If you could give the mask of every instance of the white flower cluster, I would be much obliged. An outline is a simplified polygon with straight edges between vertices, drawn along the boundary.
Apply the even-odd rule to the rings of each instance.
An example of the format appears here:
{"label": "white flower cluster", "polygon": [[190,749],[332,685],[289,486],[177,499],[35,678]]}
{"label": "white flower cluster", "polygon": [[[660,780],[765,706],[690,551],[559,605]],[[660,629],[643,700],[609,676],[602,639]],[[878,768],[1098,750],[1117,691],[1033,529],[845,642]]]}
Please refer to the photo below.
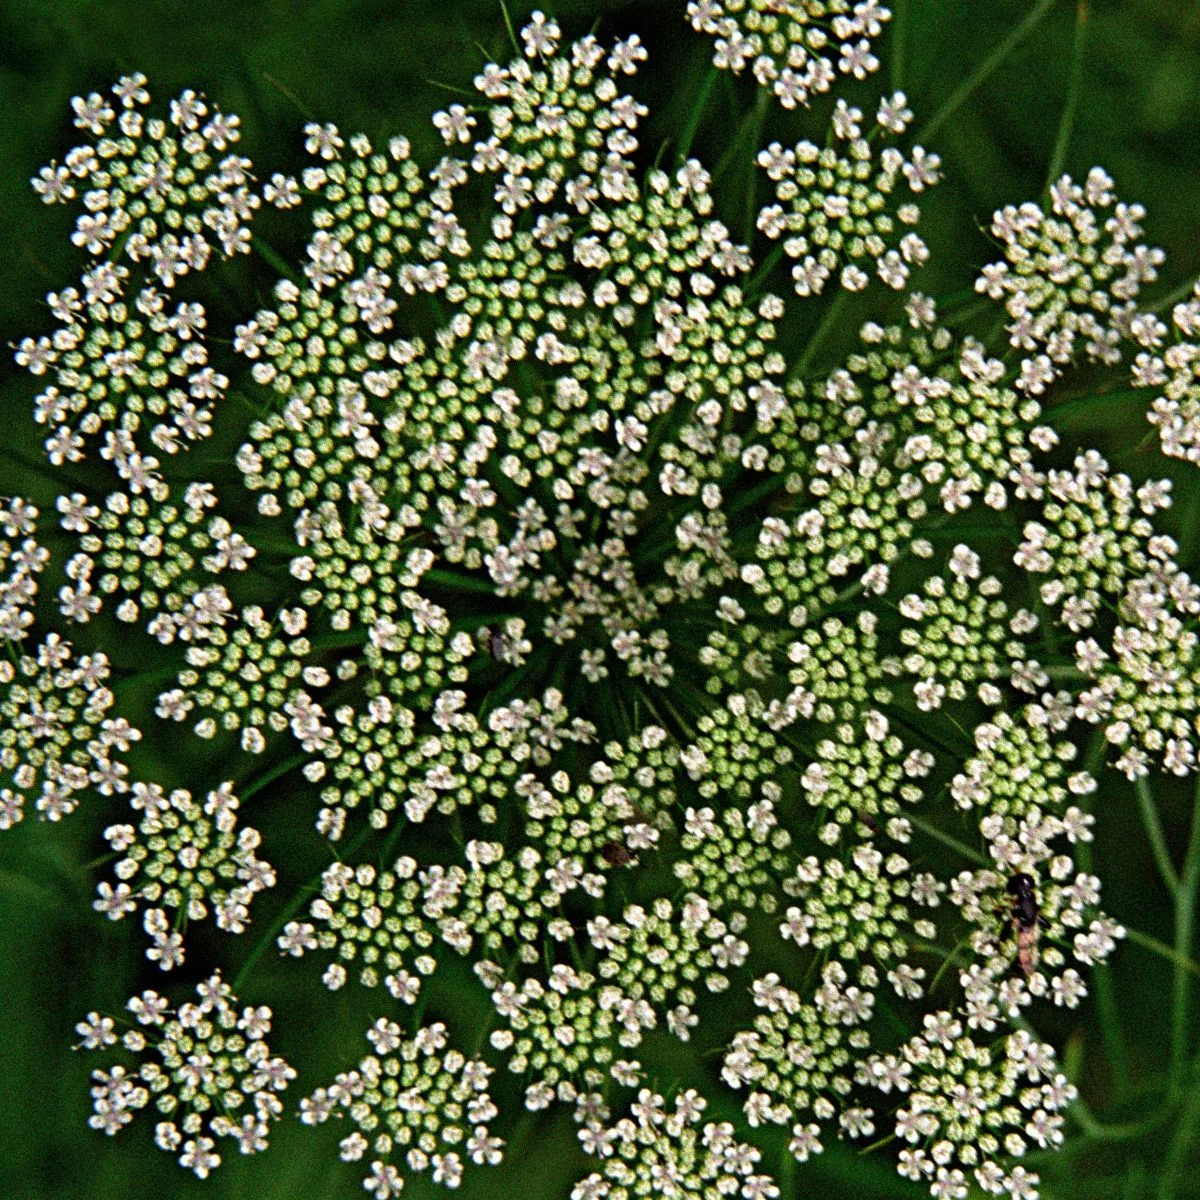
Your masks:
{"label": "white flower cluster", "polygon": [[355,1070],[341,1074],[329,1088],[321,1088],[301,1102],[301,1119],[307,1124],[321,1124],[332,1116],[348,1116],[358,1128],[339,1143],[343,1161],[354,1162],[374,1153],[363,1187],[377,1200],[388,1200],[402,1191],[406,1174],[391,1158],[401,1158],[408,1172],[429,1172],[432,1182],[457,1189],[462,1179],[464,1157],[479,1165],[495,1165],[502,1160],[504,1141],[489,1133],[488,1124],[498,1113],[487,1090],[491,1068],[479,1058],[468,1059],[460,1051],[447,1047],[446,1027],[439,1022],[419,1029],[411,1038],[405,1038],[398,1023],[382,1017],[365,1034],[376,1052],[362,1059]]}
{"label": "white flower cluster", "polygon": [[244,826],[235,836],[237,801],[229,781],[209,793],[203,805],[185,789],[175,789],[168,796],[160,785],[135,783],[131,789],[131,806],[143,814],[139,825],[119,824],[105,829],[105,838],[120,857],[113,868],[118,881],[116,888],[102,881],[94,908],[116,921],[145,903],[144,926],[154,942],[146,955],[164,970],[180,964],[184,955],[182,934],[172,927],[165,910],[174,910],[179,918],[194,922],[207,918],[211,905],[219,928],[235,933],[243,932],[249,919],[249,905],[255,893],[275,884],[274,868],[254,855],[262,840],[257,830]]}
{"label": "white flower cluster", "polygon": [[237,1008],[237,998],[218,973],[196,986],[196,998],[172,1010],[166,999],[151,989],[129,1000],[125,1032],[118,1034],[115,1019],[92,1011],[77,1027],[84,1047],[92,1051],[117,1046],[142,1062],[134,1071],[120,1063],[93,1072],[94,1112],[89,1124],[112,1136],[133,1120],[137,1111],[152,1107],[162,1118],[155,1126],[155,1142],[163,1151],[178,1153],[178,1163],[204,1180],[222,1161],[217,1139],[230,1139],[244,1155],[266,1150],[270,1125],[283,1115],[282,1093],[297,1073],[283,1058],[272,1055],[264,1036],[271,1030],[272,1012],[267,1006]]}
{"label": "white flower cluster", "polygon": [[[877,155],[870,137],[862,134],[863,111],[838,100],[824,148],[806,139],[789,150],[774,142],[760,153],[757,160],[774,184],[778,203],[761,208],[756,225],[768,238],[783,238],[784,252],[797,263],[792,270],[796,293],[803,297],[820,294],[835,271],[842,288],[859,292],[869,285],[872,271],[886,286],[899,291],[908,285],[912,268],[928,259],[928,247],[913,229],[920,220],[920,207],[910,200],[898,206],[894,214],[887,209],[890,198],[902,181],[910,193],[919,193],[939,180],[940,157],[914,145],[908,158],[891,145]],[[902,133],[912,116],[902,92],[880,101],[875,124],[889,133]]]}
{"label": "white flower cluster", "polygon": [[104,438],[101,454],[113,462],[122,478],[136,484],[159,465],[141,440],[147,432],[152,445],[168,455],[211,433],[212,402],[222,397],[229,380],[211,365],[204,335],[208,317],[202,304],[170,301],[170,293],[189,272],[204,270],[215,248],[226,257],[250,251],[249,220],[262,201],[251,188],[248,159],[224,152],[239,140],[239,118],[210,109],[204,99],[190,89],[171,102],[169,120],[145,115],[149,97],[144,76],[135,73],[114,84],[111,100],[97,93],[74,100],[75,125],[92,139],[41,170],[33,185],[47,204],[83,201],[71,240],[93,260],[79,283],[47,298],[59,326],[52,335],[24,339],[17,350],[17,362],[39,377],[51,370],[54,381],[36,398],[35,417],[53,431],[45,444],[52,463],[76,462],[84,456],[86,440]]}
{"label": "white flower cluster", "polygon": [[1003,300],[1009,318],[1009,344],[1023,354],[1016,386],[1030,395],[1040,395],[1081,352],[1086,358],[1111,365],[1121,359],[1120,342],[1130,337],[1138,314],[1135,302],[1144,284],[1155,281],[1164,251],[1141,244],[1143,207],[1117,201],[1110,176],[1095,167],[1081,186],[1065,175],[1050,187],[1051,212],[1033,203],[1007,207],[995,214],[990,231],[1005,249],[1005,261],[986,265],[974,286],[993,300]]}
{"label": "white flower cluster", "polygon": [[[1148,418],[1158,428],[1161,447],[1164,454],[1200,465],[1200,348],[1196,340],[1200,333],[1200,285],[1196,285],[1190,297],[1172,308],[1171,330],[1150,314],[1144,314],[1130,328],[1134,336],[1145,349],[1136,358],[1132,371],[1132,379],[1136,386],[1153,388],[1160,393],[1152,401]],[[1169,333],[1173,335],[1173,344],[1164,348],[1163,344]]]}
{"label": "white flower cluster", "polygon": [[812,97],[830,91],[839,74],[861,80],[878,69],[880,61],[873,52],[872,43],[891,16],[890,10],[875,0],[709,0],[690,0],[686,11],[693,28],[716,38],[714,65],[739,73],[749,66],[760,87],[767,88],[785,109],[808,105]]}
{"label": "white flower cluster", "polygon": [[609,1113],[586,1097],[580,1097],[579,1114],[582,1124],[579,1137],[584,1149],[603,1160],[603,1168],[580,1181],[571,1192],[571,1200],[627,1200],[646,1195],[739,1195],[750,1200],[770,1200],[781,1195],[771,1176],[755,1171],[762,1155],[754,1146],[739,1142],[729,1122],[707,1122],[700,1126],[708,1102],[693,1089],[676,1095],[669,1109],[663,1096],[643,1087],[630,1108],[630,1115],[608,1125]]}
{"label": "white flower cluster", "polygon": [[112,670],[104,652],[80,655],[57,633],[49,633],[33,652],[0,662],[0,761],[12,784],[0,790],[0,825],[7,829],[22,819],[27,801],[32,800],[40,817],[53,822],[74,811],[81,796],[93,790],[107,797],[129,791],[128,768],[122,757],[142,735],[123,717],[110,715],[116,699],[106,683]]}
{"label": "white flower cluster", "polygon": [[[1100,884],[1075,848],[1089,839],[1108,748],[1129,779],[1197,771],[1200,593],[1179,544],[1155,526],[1170,486],[1132,480],[1091,449],[1064,456],[1043,398],[1080,358],[1112,367],[1129,340],[1165,451],[1194,461],[1200,292],[1162,322],[1136,305],[1161,262],[1102,170],[994,217],[1005,260],[985,268],[978,290],[1004,310],[994,345],[948,325],[912,277],[929,253],[914,200],[939,179],[937,154],[893,145],[913,118],[902,92],[857,107],[835,97],[828,129],[751,152],[775,186],[751,246],[738,242],[700,160],[644,170],[634,75],[648,54],[638,39],[566,43],[556,21],[534,13],[515,61],[479,72],[476,101],[435,114],[442,157],[424,165],[401,136],[382,145],[316,121],[305,127],[306,169],[271,176],[260,197],[312,220],[302,260],[255,314],[235,317],[228,363],[209,312],[184,294],[211,254],[247,251],[260,194],[246,159],[223,156],[238,127],[188,91],[157,119],[138,76],[75,105],[93,140],[38,177],[46,199],[83,201],[74,239],[89,259],[81,286],[50,297],[59,329],[16,348],[22,366],[55,377],[34,406],[63,488],[1,507],[0,829],[32,810],[54,822],[95,793],[131,807],[105,830],[116,861],[93,906],[114,920],[142,907],[152,962],[174,968],[196,921],[243,933],[254,897],[276,884],[273,815],[239,828],[239,799],[294,771],[297,803],[312,799],[312,840],[335,860],[267,933],[289,971],[315,968],[331,992],[357,979],[382,1007],[365,1058],[299,1104],[306,1125],[348,1117],[341,1158],[368,1163],[364,1187],[387,1200],[415,1173],[448,1187],[502,1155],[488,1079],[501,1062],[520,1076],[527,1111],[572,1105],[591,1167],[573,1200],[663,1195],[778,1197],[754,1131],[777,1124],[801,1163],[836,1138],[897,1137],[900,1172],[940,1197],[1036,1195],[1037,1176],[1016,1159],[1058,1145],[1073,1091],[1032,1026],[1043,1012],[1075,1007],[1125,930],[1099,910]],[[266,1050],[267,1009],[238,1010],[218,974],[173,1015],[153,991],[129,1003],[138,1029],[90,1014],[84,1042],[162,1059],[97,1073],[95,1125],[112,1133],[154,1103],[160,1144],[202,1177],[219,1163],[216,1138],[261,1150],[292,1069]],[[695,0],[688,17],[717,40],[717,66],[747,69],[785,110],[872,70],[887,10],[868,0]],[[901,294],[839,362],[792,362],[782,332],[829,287],[864,292],[873,304]],[[136,746],[148,721],[111,678],[137,680],[142,653],[154,671],[154,719],[207,742],[221,774],[181,787],[146,777]],[[744,1113],[737,1123],[704,1120],[707,1100],[684,1082],[659,1083],[664,1035],[715,1056]],[[236,448],[227,488],[194,479],[185,449],[217,424]],[[471,982],[454,957],[467,960],[489,1020],[455,1034],[426,1015]],[[763,290],[754,255],[788,259],[793,295]],[[86,485],[72,475],[91,443],[101,447]],[[58,512],[61,531],[38,535],[39,510]],[[254,415],[214,403],[236,389]],[[264,780],[238,779],[246,761],[267,765]]]}
{"label": "white flower cluster", "polygon": [[909,1179],[927,1181],[934,1200],[966,1200],[971,1175],[983,1192],[1019,1200],[1035,1200],[1039,1176],[1019,1164],[1006,1171],[996,1158],[1023,1154],[1030,1141],[1043,1149],[1062,1143],[1062,1111],[1076,1097],[1076,1089],[1057,1068],[1052,1048],[1019,1031],[1005,1039],[1002,1054],[973,1040],[953,1014],[943,1011],[926,1015],[922,1034],[907,1041],[898,1053],[869,1059],[860,1074],[883,1092],[899,1091],[906,1103],[897,1113],[895,1133],[911,1147],[900,1151],[899,1173]]}

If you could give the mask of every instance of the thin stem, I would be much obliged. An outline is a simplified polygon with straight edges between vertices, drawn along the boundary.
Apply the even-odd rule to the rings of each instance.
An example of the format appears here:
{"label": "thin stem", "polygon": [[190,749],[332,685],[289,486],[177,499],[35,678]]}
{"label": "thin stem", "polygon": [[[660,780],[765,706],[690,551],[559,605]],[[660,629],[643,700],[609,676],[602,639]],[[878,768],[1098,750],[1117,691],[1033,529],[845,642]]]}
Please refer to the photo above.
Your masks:
{"label": "thin stem", "polygon": [[311,110],[301,101],[297,95],[279,80],[264,70],[261,74],[263,79],[291,102],[305,119],[310,121],[314,119]]}
{"label": "thin stem", "polygon": [[1128,1057],[1122,1032],[1110,967],[1103,963],[1097,965],[1093,973],[1093,988],[1100,1020],[1101,1037],[1104,1045],[1105,1056],[1112,1070],[1114,1090],[1122,1096],[1127,1092],[1129,1076]]}
{"label": "thin stem", "polygon": [[1191,959],[1197,892],[1200,881],[1200,782],[1195,790],[1189,841],[1175,895],[1175,951],[1178,957],[1175,963],[1172,1012],[1171,1073],[1172,1089],[1183,1088],[1188,1051],[1189,1016],[1191,984],[1182,961]]}
{"label": "thin stem", "polygon": [[958,109],[972,94],[1004,61],[1017,46],[1030,35],[1055,4],[1055,0],[1041,0],[979,66],[916,133],[914,141],[922,143],[929,139]]}
{"label": "thin stem", "polygon": [[1075,666],[1066,664],[1051,664],[1043,667],[1050,680],[1062,683],[1082,683],[1090,681],[1091,677],[1086,675]]}
{"label": "thin stem", "polygon": [[121,852],[115,851],[109,851],[94,858],[85,863],[79,870],[89,873],[99,867],[105,865],[110,862],[121,856]]}
{"label": "thin stem", "polygon": [[917,944],[922,947],[944,954],[943,962],[931,981],[927,990],[927,994],[933,994],[941,980],[950,967],[958,958],[960,951],[969,944],[971,934],[966,934],[948,953],[933,944]]}
{"label": "thin stem", "polygon": [[[1099,963],[1093,973],[1094,989],[1100,1021],[1100,1029],[1106,1057],[1112,1071],[1114,1090],[1123,1097],[1129,1089],[1129,1067],[1125,1038],[1117,1005],[1111,970],[1107,963]],[[1095,778],[1103,766],[1107,743],[1101,731],[1097,730],[1089,741],[1084,758],[1084,769]],[[1079,865],[1085,872],[1093,873],[1094,863],[1093,842],[1082,840],[1079,844]],[[1094,791],[1085,803],[1089,814],[1094,809],[1095,797]]]}
{"label": "thin stem", "polygon": [[495,591],[495,584],[490,580],[459,574],[453,571],[441,568],[432,568],[422,577],[428,582],[452,590],[483,593],[492,596]]}
{"label": "thin stem", "polygon": [[981,852],[972,848],[934,825],[909,813],[905,816],[910,824],[924,833],[947,846],[954,849],[965,858],[985,866],[991,865],[987,857]]}
{"label": "thin stem", "polygon": [[735,495],[726,506],[726,511],[731,515],[735,514],[785,486],[785,481],[779,477],[773,475],[755,486]]}
{"label": "thin stem", "polygon": [[676,152],[677,166],[683,167],[689,153],[705,107],[718,78],[719,70],[713,65],[709,70],[699,88],[680,135]]}
{"label": "thin stem", "polygon": [[903,87],[908,18],[908,0],[894,0],[892,6],[892,29],[890,63],[890,82],[893,91],[902,91]]}
{"label": "thin stem", "polygon": [[308,762],[311,756],[304,753],[279,763],[252,782],[239,792],[239,798],[243,803],[278,779]]}
{"label": "thin stem", "polygon": [[1171,962],[1188,973],[1200,978],[1200,965],[1186,955],[1182,955],[1165,943],[1135,928],[1125,927],[1127,940]]}
{"label": "thin stem", "polygon": [[1061,175],[1078,106],[1087,26],[1089,14],[1086,0],[1077,0],[1073,55],[1066,99],[1049,167],[1046,185],[1047,190]]}
{"label": "thin stem", "polygon": [[[319,892],[324,869],[296,891],[285,907],[276,917],[250,952],[231,983],[234,993],[240,992],[250,972],[269,946],[272,945],[283,926],[296,914],[313,895]],[[374,830],[368,824],[350,845],[348,857],[354,853]]]}
{"label": "thin stem", "polygon": [[746,294],[750,296],[757,296],[764,282],[783,256],[784,252],[783,242],[777,242],[763,259],[759,266],[747,282],[745,288]]}
{"label": "thin stem", "polygon": [[859,1150],[858,1153],[861,1157],[867,1155],[895,1141],[897,1136],[894,1132],[880,1138]]}
{"label": "thin stem", "polygon": [[503,16],[504,23],[512,46],[517,55],[521,56],[521,47],[516,34],[508,8],[504,0],[498,0]]}
{"label": "thin stem", "polygon": [[1054,421],[1073,417],[1080,413],[1087,414],[1089,409],[1098,404],[1111,407],[1114,402],[1126,400],[1130,403],[1145,404],[1146,389],[1121,387],[1108,390],[1095,390],[1071,397],[1048,407],[1045,411],[1046,420]]}
{"label": "thin stem", "polygon": [[298,889],[289,902],[265,932],[243,963],[231,985],[234,993],[240,993],[249,973],[266,950],[274,941],[286,922],[296,915],[313,894],[318,890],[320,875],[311,886]]}
{"label": "thin stem", "polygon": [[[1200,1122],[1200,1077],[1194,1077],[1170,1144],[1166,1153],[1158,1191],[1158,1200],[1174,1200],[1178,1193],[1179,1174],[1194,1141]],[[1200,1062],[1193,1072],[1193,1076],[1200,1076]]]}
{"label": "thin stem", "polygon": [[816,352],[840,319],[848,294],[846,290],[839,287],[837,295],[827,307],[824,315],[809,339],[803,353],[792,373],[793,378],[804,376]]}
{"label": "thin stem", "polygon": [[760,140],[758,134],[764,119],[770,100],[770,92],[760,91],[754,108],[746,113],[713,170],[712,177],[714,181],[719,181],[732,164],[742,143],[747,141],[756,146]]}
{"label": "thin stem", "polygon": [[1196,280],[1189,278],[1183,282],[1149,308],[1151,312],[1160,313],[1191,296],[1196,286]]}
{"label": "thin stem", "polygon": [[478,93],[469,89],[430,78],[427,78],[422,81],[431,86],[459,95],[469,97],[474,103],[478,98]]}
{"label": "thin stem", "polygon": [[1160,874],[1168,890],[1173,896],[1177,895],[1180,883],[1179,877],[1170,858],[1160,821],[1151,796],[1149,786],[1145,778],[1140,778],[1134,782],[1134,789],[1138,802],[1144,827]]}
{"label": "thin stem", "polygon": [[262,258],[284,278],[295,281],[295,273],[291,265],[259,235],[253,235],[252,240],[252,247]]}

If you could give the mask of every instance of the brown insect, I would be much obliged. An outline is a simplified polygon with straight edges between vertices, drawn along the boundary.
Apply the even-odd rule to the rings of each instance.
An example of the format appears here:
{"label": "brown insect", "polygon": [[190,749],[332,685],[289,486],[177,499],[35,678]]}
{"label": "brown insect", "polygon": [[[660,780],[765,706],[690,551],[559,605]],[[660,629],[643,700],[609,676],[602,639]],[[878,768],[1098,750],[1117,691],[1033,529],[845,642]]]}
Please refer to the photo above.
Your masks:
{"label": "brown insect", "polygon": [[612,841],[603,844],[599,851],[601,858],[610,865],[615,867],[630,865],[634,860],[634,855],[626,846],[618,842]]}
{"label": "brown insect", "polygon": [[1011,876],[1006,885],[1006,890],[1013,900],[1009,915],[1017,945],[1017,962],[1026,977],[1032,976],[1037,960],[1038,928],[1043,924],[1033,878],[1029,874],[1022,872]]}

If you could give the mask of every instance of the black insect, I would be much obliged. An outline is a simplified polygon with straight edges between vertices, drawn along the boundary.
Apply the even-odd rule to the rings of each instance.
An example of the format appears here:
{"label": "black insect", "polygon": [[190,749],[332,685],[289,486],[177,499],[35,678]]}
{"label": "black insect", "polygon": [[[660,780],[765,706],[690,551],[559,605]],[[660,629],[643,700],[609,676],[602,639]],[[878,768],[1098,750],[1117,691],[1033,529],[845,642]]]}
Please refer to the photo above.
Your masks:
{"label": "black insect", "polygon": [[611,866],[628,866],[634,861],[634,854],[623,844],[612,840],[602,845],[599,852],[602,859]]}
{"label": "black insect", "polygon": [[1010,917],[1017,944],[1017,961],[1021,969],[1027,977],[1031,976],[1036,966],[1037,954],[1038,929],[1043,922],[1035,888],[1035,881],[1029,874],[1023,872],[1010,876],[1005,889],[1012,898]]}

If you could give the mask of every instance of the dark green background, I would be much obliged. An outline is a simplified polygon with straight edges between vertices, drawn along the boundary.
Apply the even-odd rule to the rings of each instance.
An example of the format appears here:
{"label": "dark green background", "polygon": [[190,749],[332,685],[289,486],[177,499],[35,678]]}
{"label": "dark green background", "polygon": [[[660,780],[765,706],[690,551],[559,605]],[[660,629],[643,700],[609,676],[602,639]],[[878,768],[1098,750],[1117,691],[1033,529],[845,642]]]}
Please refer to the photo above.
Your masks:
{"label": "dark green background", "polygon": [[[42,207],[26,183],[39,166],[72,145],[68,97],[106,86],[121,72],[144,70],[159,101],[190,85],[243,118],[243,147],[263,175],[298,165],[299,129],[307,115],[378,136],[400,131],[436,150],[428,117],[491,56],[509,57],[500,6],[490,0],[294,0],[238,4],[222,0],[0,0],[0,343],[48,327],[41,296],[72,278],[68,213]],[[227,1198],[360,1195],[357,1168],[336,1162],[336,1125],[313,1133],[286,1119],[265,1156],[230,1162],[202,1186],[153,1148],[144,1120],[113,1140],[87,1130],[89,1055],[69,1051],[75,1021],[93,1006],[114,1011],[143,979],[139,930],[94,919],[89,907],[97,876],[84,865],[101,850],[99,832],[115,813],[93,804],[58,828],[29,821],[0,839],[0,1200],[138,1200],[166,1196]],[[1186,0],[1111,0],[1090,11],[1076,115],[1064,165],[1079,175],[1096,162],[1112,171],[1122,196],[1148,205],[1147,233],[1170,253],[1159,296],[1200,272],[1200,5]],[[979,229],[997,205],[1036,197],[1044,185],[1068,90],[1077,18],[1075,0],[1063,0],[939,129],[929,145],[943,156],[946,178],[923,205],[936,262],[921,285],[937,294],[961,294],[991,252]],[[1128,943],[1110,968],[1120,1026],[1103,1027],[1091,1006],[1058,1023],[1092,1110],[1106,1121],[1124,1122],[1151,1108],[1165,1068],[1171,964]],[[921,125],[1032,9],[1026,0],[910,0],[883,45],[901,44],[899,76]],[[644,141],[655,147],[681,128],[707,70],[708,46],[685,26],[681,4],[567,0],[552,7],[568,34],[639,31],[654,53],[635,88],[652,107]],[[311,969],[265,954],[246,994],[287,1012],[278,1046],[303,1069],[293,1100],[362,1054],[364,1019],[384,1011],[379,997],[322,992]],[[1097,806],[1100,834],[1094,853],[1109,910],[1131,926],[1169,943],[1174,915],[1153,869],[1129,786],[1109,775]],[[1039,1164],[1047,1198],[1157,1196],[1156,1170],[1178,1130],[1174,1116],[1163,1128],[1139,1138],[1088,1139],[1074,1133],[1066,1154]],[[569,1121],[520,1122],[503,1168],[469,1171],[462,1195],[564,1198],[582,1170]],[[889,1150],[867,1160],[835,1146],[789,1179],[795,1194],[853,1198],[918,1195],[892,1172]],[[1164,472],[1141,443],[1147,431],[1140,404],[1090,403],[1060,425],[1067,439],[1100,446],[1136,477]],[[267,856],[303,879],[313,868],[308,806],[276,788],[266,799]],[[747,110],[747,89],[720,78],[704,112],[694,149],[713,164]],[[34,382],[10,365],[0,367],[3,445],[22,452],[36,443],[26,423]],[[1200,504],[1193,475],[1174,467],[1178,505],[1172,521],[1194,565]],[[1155,789],[1176,863],[1186,839],[1189,797],[1168,787]],[[50,482],[0,447],[0,490],[46,495]],[[745,212],[748,153],[736,153],[720,185],[731,224]],[[1130,1086],[1119,1092],[1110,1060],[1116,1037],[1124,1043]],[[1191,1167],[1177,1179],[1179,1198],[1200,1196],[1200,1170]],[[244,945],[214,946],[213,961],[238,960],[258,935],[253,928]],[[285,895],[264,899],[255,921],[260,934]],[[278,238],[285,252],[298,243],[302,226],[280,224]],[[174,747],[160,743],[143,754],[170,758]],[[273,833],[292,820],[295,844]],[[435,1194],[430,1186],[412,1183],[405,1195]],[[254,279],[236,284],[252,302]]]}

